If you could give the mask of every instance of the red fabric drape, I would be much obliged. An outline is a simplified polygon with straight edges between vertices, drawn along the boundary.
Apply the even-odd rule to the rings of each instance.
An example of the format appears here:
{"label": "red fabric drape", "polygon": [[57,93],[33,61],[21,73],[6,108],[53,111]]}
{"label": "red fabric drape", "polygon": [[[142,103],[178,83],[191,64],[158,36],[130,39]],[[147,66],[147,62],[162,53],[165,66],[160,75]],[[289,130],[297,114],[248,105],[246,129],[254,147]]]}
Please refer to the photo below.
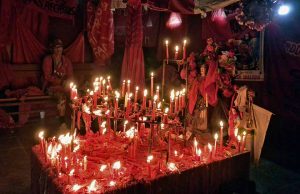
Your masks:
{"label": "red fabric drape", "polygon": [[125,51],[124,54],[122,68],[121,80],[130,79],[133,84],[142,87],[144,86],[145,77],[144,72],[144,56],[142,46],[143,36],[142,13],[142,7],[140,1],[136,1],[134,6],[129,4],[127,6],[128,15],[127,18],[126,41]]}
{"label": "red fabric drape", "polygon": [[42,45],[32,33],[25,25],[22,19],[23,18],[18,18],[15,26],[14,35],[13,33],[14,38],[13,43],[13,63],[39,63],[44,55],[45,55],[46,47]]}
{"label": "red fabric drape", "polygon": [[113,14],[110,8],[111,4],[111,0],[102,0],[96,8],[91,0],[87,2],[87,25],[88,39],[93,50],[94,57],[94,61],[100,64],[104,64],[111,56],[114,52],[114,31],[113,18]]}
{"label": "red fabric drape", "polygon": [[83,33],[80,33],[75,40],[70,46],[66,48],[64,52],[67,57],[74,63],[84,63],[84,37]]}

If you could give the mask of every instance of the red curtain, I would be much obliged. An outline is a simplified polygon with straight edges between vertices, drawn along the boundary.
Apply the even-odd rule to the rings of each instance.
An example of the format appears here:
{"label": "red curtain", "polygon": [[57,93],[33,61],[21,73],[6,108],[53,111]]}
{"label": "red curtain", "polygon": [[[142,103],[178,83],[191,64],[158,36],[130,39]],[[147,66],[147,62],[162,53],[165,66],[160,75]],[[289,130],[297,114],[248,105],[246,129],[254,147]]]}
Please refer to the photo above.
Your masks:
{"label": "red curtain", "polygon": [[88,39],[93,50],[94,60],[96,63],[103,64],[109,59],[114,52],[114,31],[113,18],[113,14],[110,8],[111,6],[111,0],[104,0],[99,3],[96,8],[92,1],[87,1],[87,25]]}
{"label": "red curtain", "polygon": [[127,10],[128,14],[127,18],[126,35],[126,42],[124,55],[123,60],[122,69],[121,80],[130,79],[133,84],[143,88],[145,80],[144,69],[144,56],[142,47],[143,39],[142,11],[142,6],[140,1],[137,1],[132,4],[127,4]]}
{"label": "red curtain", "polygon": [[72,44],[64,50],[65,55],[74,63],[84,63],[84,37],[83,33],[80,33]]}

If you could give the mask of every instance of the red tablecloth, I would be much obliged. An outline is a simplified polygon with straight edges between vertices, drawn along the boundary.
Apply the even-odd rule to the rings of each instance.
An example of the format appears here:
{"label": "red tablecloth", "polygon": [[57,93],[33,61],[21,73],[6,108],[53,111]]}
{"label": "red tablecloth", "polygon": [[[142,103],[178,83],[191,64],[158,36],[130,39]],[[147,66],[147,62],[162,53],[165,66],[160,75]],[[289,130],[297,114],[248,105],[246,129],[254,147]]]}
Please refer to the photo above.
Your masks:
{"label": "red tablecloth", "polygon": [[[183,194],[183,193],[188,194],[201,193],[206,194],[220,193],[221,186],[227,183],[232,183],[232,181],[241,179],[248,180],[249,176],[250,160],[250,152],[243,152],[230,157],[208,163],[203,163],[195,167],[178,172],[174,172],[160,176],[149,181],[137,181],[121,187],[115,187],[115,190],[110,189],[102,192],[107,193],[113,193],[117,194],[122,193],[139,194],[158,194],[162,193]],[[68,185],[55,175],[50,169],[45,162],[43,155],[41,154],[38,146],[34,146],[32,149],[31,172],[31,186],[33,194],[38,193],[72,193],[67,190]],[[80,193],[84,192],[82,189]]]}

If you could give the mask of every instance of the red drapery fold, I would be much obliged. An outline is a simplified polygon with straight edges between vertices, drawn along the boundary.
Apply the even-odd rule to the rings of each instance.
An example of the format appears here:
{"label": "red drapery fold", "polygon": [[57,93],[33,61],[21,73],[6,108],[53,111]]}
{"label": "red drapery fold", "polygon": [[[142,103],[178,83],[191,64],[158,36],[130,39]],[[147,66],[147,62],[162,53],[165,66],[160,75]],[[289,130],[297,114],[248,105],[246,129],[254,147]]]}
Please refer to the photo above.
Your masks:
{"label": "red drapery fold", "polygon": [[126,41],[125,51],[124,54],[122,68],[121,80],[130,79],[133,85],[137,85],[143,88],[144,84],[145,75],[144,74],[144,58],[142,46],[143,36],[142,13],[142,7],[140,1],[136,1],[133,5],[128,4],[127,7],[128,14],[127,18]]}
{"label": "red drapery fold", "polygon": [[45,46],[42,45],[32,33],[25,25],[23,22],[22,18],[18,18],[16,23],[14,32],[13,37],[14,35],[13,46],[13,63],[39,63],[44,55],[46,50]]}
{"label": "red drapery fold", "polygon": [[113,14],[110,8],[111,6],[111,0],[102,0],[96,8],[91,0],[87,2],[87,25],[88,39],[93,50],[94,57],[94,61],[100,64],[105,64],[106,60],[110,58],[114,52],[114,31],[113,18]]}
{"label": "red drapery fold", "polygon": [[66,56],[74,63],[84,63],[84,37],[83,33],[80,33],[77,37],[75,41],[68,47],[64,50]]}

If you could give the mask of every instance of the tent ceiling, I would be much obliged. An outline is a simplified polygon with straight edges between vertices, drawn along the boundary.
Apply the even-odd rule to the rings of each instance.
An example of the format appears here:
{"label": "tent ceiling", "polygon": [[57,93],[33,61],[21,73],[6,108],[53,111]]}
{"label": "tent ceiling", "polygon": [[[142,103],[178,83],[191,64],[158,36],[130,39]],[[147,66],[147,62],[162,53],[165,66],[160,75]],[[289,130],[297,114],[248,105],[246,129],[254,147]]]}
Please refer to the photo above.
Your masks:
{"label": "tent ceiling", "polygon": [[222,8],[223,8],[232,4],[241,1],[239,0],[195,0],[195,5],[196,7],[206,11],[207,12]]}

